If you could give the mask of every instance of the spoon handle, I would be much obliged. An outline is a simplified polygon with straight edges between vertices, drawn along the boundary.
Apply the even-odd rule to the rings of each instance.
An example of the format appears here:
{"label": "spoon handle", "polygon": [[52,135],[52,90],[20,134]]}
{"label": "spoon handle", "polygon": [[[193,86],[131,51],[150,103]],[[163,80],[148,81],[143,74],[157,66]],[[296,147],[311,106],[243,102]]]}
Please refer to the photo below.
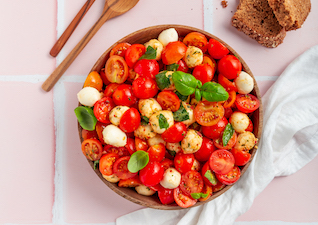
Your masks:
{"label": "spoon handle", "polygon": [[96,0],[87,0],[87,1],[83,6],[76,16],[69,25],[51,49],[50,54],[51,56],[56,57],[76,28],[91,6],[95,1]]}

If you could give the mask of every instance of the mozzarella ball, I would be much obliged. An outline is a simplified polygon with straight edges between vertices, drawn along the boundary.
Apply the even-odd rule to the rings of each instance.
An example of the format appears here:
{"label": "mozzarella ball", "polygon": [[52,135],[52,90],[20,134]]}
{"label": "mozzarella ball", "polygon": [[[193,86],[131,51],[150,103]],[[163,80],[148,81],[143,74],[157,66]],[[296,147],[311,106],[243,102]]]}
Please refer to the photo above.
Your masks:
{"label": "mozzarella ball", "polygon": [[[149,122],[152,128],[156,133],[161,134],[169,128],[174,125],[174,121],[173,114],[171,111],[167,110],[163,110],[155,113],[149,118]],[[168,126],[167,128],[163,127],[161,129],[160,125],[161,125],[159,122],[160,117],[163,118],[165,118],[168,124]]]}
{"label": "mozzarella ball", "polygon": [[102,98],[103,94],[99,92],[96,88],[90,87],[85,87],[80,91],[78,92],[77,96],[78,100],[82,105],[86,106],[93,107],[96,102]]}
{"label": "mozzarella ball", "polygon": [[146,140],[148,139],[156,136],[156,134],[152,128],[149,124],[140,124],[138,128],[134,131],[134,136],[135,136],[141,139]]}
{"label": "mozzarella ball", "polygon": [[139,185],[135,187],[135,189],[139,195],[140,194],[146,196],[150,196],[156,193],[155,192],[155,191],[144,185]]}
{"label": "mozzarella ball", "polygon": [[182,104],[185,109],[188,113],[189,115],[189,119],[182,121],[182,123],[183,123],[187,126],[189,126],[195,122],[194,111],[191,105],[186,103],[187,102],[182,102]]}
{"label": "mozzarella ball", "polygon": [[197,152],[201,147],[203,140],[202,136],[198,131],[191,129],[189,129],[184,138],[181,142],[181,147],[183,151],[184,154],[188,154]]}
{"label": "mozzarella ball", "polygon": [[243,71],[241,71],[238,76],[234,81],[236,86],[238,90],[238,93],[243,94],[247,94],[251,92],[253,90],[254,86],[254,81],[252,77],[247,73]]}
{"label": "mozzarella ball", "polygon": [[120,124],[120,120],[122,116],[129,108],[130,107],[124,106],[118,106],[114,107],[110,112],[109,115],[109,119],[111,123],[117,126]]}
{"label": "mozzarella ball", "polygon": [[161,185],[165,188],[169,189],[173,189],[179,186],[181,181],[181,175],[176,169],[171,167],[171,168],[166,169],[164,173],[163,178],[160,182]]}
{"label": "mozzarella ball", "polygon": [[178,143],[168,143],[167,141],[166,145],[166,149],[168,149],[170,151],[175,151],[173,152],[177,153],[182,151],[181,145],[178,141]]}
{"label": "mozzarella ball", "polygon": [[119,182],[120,178],[116,175],[115,174],[109,175],[110,176],[104,175],[102,173],[103,178],[112,183],[116,183]]}
{"label": "mozzarella ball", "polygon": [[241,133],[245,131],[247,128],[249,124],[249,117],[245,113],[237,111],[238,112],[233,112],[229,119],[229,121],[231,124],[233,128],[237,133]]}
{"label": "mozzarella ball", "polygon": [[162,44],[164,46],[165,46],[170,42],[178,41],[178,35],[177,31],[173,28],[168,28],[170,29],[167,29],[163,31],[159,34],[158,39]]}
{"label": "mozzarella ball", "polygon": [[156,136],[152,137],[147,140],[147,143],[149,147],[155,145],[157,145],[161,143],[162,143],[165,147],[166,143],[161,136],[162,135],[156,134]]}
{"label": "mozzarella ball", "polygon": [[139,110],[142,116],[144,116],[148,118],[150,118],[150,116],[156,112],[161,111],[162,109],[162,108],[159,103],[158,103],[156,99],[152,98],[148,98],[150,99],[140,99],[138,105]]}
{"label": "mozzarella ball", "polygon": [[202,64],[203,60],[203,53],[201,49],[194,46],[188,46],[184,59],[184,60],[189,68],[193,68],[198,65]]}
{"label": "mozzarella ball", "polygon": [[111,124],[111,125],[106,126],[102,132],[103,136],[103,140],[104,140],[106,144],[108,144],[112,145],[116,147],[122,147],[126,145],[127,143],[127,137],[125,133],[119,128],[116,126]]}
{"label": "mozzarella ball", "polygon": [[237,138],[237,141],[234,147],[234,148],[239,150],[248,151],[252,149],[255,145],[257,143],[257,139],[253,133],[248,131],[246,131],[244,132],[239,134]]}
{"label": "mozzarella ball", "polygon": [[161,55],[163,48],[163,44],[159,41],[156,39],[151,39],[151,40],[144,44],[144,45],[146,48],[147,50],[148,46],[150,46],[156,50],[156,56],[155,60],[159,60],[161,59]]}

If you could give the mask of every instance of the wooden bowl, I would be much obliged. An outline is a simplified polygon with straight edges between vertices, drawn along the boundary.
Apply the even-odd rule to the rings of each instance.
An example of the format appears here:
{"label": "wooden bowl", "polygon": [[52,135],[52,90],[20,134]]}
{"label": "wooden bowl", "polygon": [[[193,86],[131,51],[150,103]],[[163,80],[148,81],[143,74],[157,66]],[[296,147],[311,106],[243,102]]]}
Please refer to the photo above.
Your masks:
{"label": "wooden bowl", "polygon": [[[179,25],[175,25],[162,25],[154,26],[142,29],[130,34],[114,43],[111,47],[102,54],[93,67],[91,71],[95,71],[100,72],[109,57],[111,49],[118,43],[127,42],[131,44],[138,43],[144,44],[151,39],[156,38],[164,30],[170,28],[175,28],[180,36],[183,37],[187,34],[194,31],[200,32],[206,36],[208,40],[212,38],[217,40],[224,44],[230,51],[230,53],[236,56],[241,61],[243,68],[242,70],[246,72],[252,76],[254,80],[254,88],[251,94],[255,95],[260,101],[260,107],[252,114],[251,118],[253,122],[254,128],[253,132],[258,140],[260,140],[262,128],[262,105],[260,92],[254,77],[251,71],[245,62],[235,50],[226,43],[217,37],[211,34],[199,29],[187,26]],[[138,194],[134,189],[118,187],[116,183],[110,183],[104,179],[98,169],[95,172],[106,185],[116,193],[125,198],[133,202],[146,207],[165,210],[171,210],[184,209],[176,205],[164,205],[159,202],[157,195],[148,197]],[[201,202],[198,201],[193,207],[201,205],[216,198],[224,193],[231,188],[234,184],[226,187],[212,195],[207,201]],[[245,166],[241,167],[241,176],[243,176],[254,156],[257,150],[257,146],[250,151],[251,155],[251,159]],[[78,123],[79,134],[81,142],[83,141],[81,134],[82,130],[81,126]],[[93,161],[88,160],[88,162],[94,170]]]}

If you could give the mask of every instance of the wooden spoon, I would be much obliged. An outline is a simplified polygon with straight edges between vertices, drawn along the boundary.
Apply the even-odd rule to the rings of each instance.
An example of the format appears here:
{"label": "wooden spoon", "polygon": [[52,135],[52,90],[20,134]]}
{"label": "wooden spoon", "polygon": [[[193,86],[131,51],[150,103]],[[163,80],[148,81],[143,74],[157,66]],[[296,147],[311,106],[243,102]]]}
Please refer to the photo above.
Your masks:
{"label": "wooden spoon", "polygon": [[42,89],[45,91],[50,91],[59,79],[83,49],[97,32],[106,21],[114,17],[121,15],[126,12],[133,8],[137,4],[139,0],[105,0],[105,3],[102,15],[100,17],[97,21],[87,33],[62,62],[53,72],[46,80],[42,85]]}

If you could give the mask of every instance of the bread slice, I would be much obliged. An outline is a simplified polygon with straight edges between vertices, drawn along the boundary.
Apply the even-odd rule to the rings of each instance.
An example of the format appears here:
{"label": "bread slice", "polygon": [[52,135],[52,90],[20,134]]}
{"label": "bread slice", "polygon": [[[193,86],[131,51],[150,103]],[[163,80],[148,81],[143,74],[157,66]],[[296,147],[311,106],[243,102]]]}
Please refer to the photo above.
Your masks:
{"label": "bread slice", "polygon": [[277,47],[278,45],[282,43],[286,35],[286,31],[279,23],[274,14],[272,9],[269,5],[267,0],[240,0],[238,7],[232,18],[232,26],[243,32],[250,37],[256,40],[257,42],[266,47],[273,48]]}
{"label": "bread slice", "polygon": [[293,30],[300,28],[306,19],[311,9],[311,4],[310,0],[268,0],[270,7],[272,8],[275,15],[277,19],[281,26],[285,27],[286,31]]}

